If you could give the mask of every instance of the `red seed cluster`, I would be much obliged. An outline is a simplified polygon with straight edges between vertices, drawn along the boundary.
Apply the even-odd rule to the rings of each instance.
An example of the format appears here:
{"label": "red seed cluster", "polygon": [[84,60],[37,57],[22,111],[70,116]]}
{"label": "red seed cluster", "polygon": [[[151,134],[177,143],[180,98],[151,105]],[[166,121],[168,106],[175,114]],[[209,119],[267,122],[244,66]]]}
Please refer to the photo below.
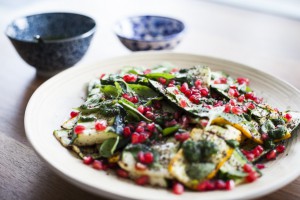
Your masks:
{"label": "red seed cluster", "polygon": [[260,145],[258,145],[253,149],[249,151],[241,149],[243,150],[241,150],[242,152],[251,163],[254,159],[255,158],[259,157],[262,153],[264,150],[264,148]]}
{"label": "red seed cluster", "polygon": [[133,103],[138,103],[139,101],[138,97],[136,96],[132,96],[126,93],[122,95],[122,97],[129,101]]}
{"label": "red seed cluster", "polygon": [[153,123],[147,123],[143,121],[142,121],[135,125],[130,124],[124,127],[123,130],[123,135],[126,137],[131,137],[131,143],[134,144],[142,143],[148,139],[156,129],[155,124]]}
{"label": "red seed cluster", "polygon": [[107,127],[107,121],[105,120],[100,120],[95,123],[95,127],[96,131],[102,131],[106,129]]}
{"label": "red seed cluster", "polygon": [[254,170],[250,164],[246,163],[243,167],[244,172],[248,174],[247,175],[245,178],[246,182],[254,182],[258,177],[258,173]]}
{"label": "red seed cluster", "polygon": [[276,149],[273,149],[266,154],[266,159],[268,160],[272,160],[276,159],[278,152],[279,154],[284,152],[285,150],[285,146],[281,144],[278,145],[274,148]]}
{"label": "red seed cluster", "polygon": [[[188,84],[186,82],[181,85],[180,90],[181,92],[185,94],[185,95],[192,103],[199,104],[200,102],[200,98],[203,97],[207,97],[209,95],[209,91],[208,88],[202,87],[202,85],[201,80],[196,80],[193,87],[189,88]],[[180,106],[184,107],[187,105],[183,106],[182,105]]]}
{"label": "red seed cluster", "polygon": [[222,180],[207,180],[205,181],[204,181],[199,184],[198,183],[197,190],[200,191],[204,191],[221,190],[230,190],[234,188],[235,186],[235,184],[233,180],[224,181]]}
{"label": "red seed cluster", "polygon": [[123,80],[128,83],[132,83],[137,81],[137,75],[133,74],[126,74],[123,76]]}

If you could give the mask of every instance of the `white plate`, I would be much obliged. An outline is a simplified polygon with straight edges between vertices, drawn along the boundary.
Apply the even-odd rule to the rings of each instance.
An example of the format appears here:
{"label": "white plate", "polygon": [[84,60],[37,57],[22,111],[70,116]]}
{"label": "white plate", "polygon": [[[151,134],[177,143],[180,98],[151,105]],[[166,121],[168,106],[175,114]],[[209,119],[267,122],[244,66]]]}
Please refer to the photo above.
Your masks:
{"label": "white plate", "polygon": [[69,151],[62,147],[52,134],[54,129],[58,129],[63,121],[67,119],[71,109],[78,106],[83,102],[82,98],[85,97],[86,85],[90,79],[97,77],[101,74],[115,72],[122,67],[130,65],[139,66],[151,66],[168,61],[181,67],[188,67],[199,64],[205,64],[209,66],[214,70],[222,70],[235,77],[242,76],[250,78],[251,82],[251,87],[260,93],[270,104],[282,109],[291,108],[294,110],[300,110],[300,95],[299,91],[290,85],[272,76],[252,68],[239,64],[219,59],[189,54],[167,53],[140,53],[127,56],[115,58],[103,61],[91,66],[76,67],[65,71],[52,78],[39,87],[32,96],[27,106],[25,116],[25,127],[27,136],[33,147],[36,151],[49,165],[52,169],[64,178],[84,189],[103,196],[107,196],[111,198],[146,199],[165,200],[172,199],[191,199],[195,200],[222,199],[242,199],[255,198],[272,192],[282,187],[298,177],[300,173],[300,161],[299,157],[300,147],[299,137],[294,137],[287,149],[286,153],[279,156],[277,160],[270,162],[263,171],[263,176],[256,182],[239,186],[230,191],[194,192],[187,191],[182,195],[175,195],[169,190],[138,186],[131,182],[117,178],[112,175],[108,175],[104,172],[95,170],[81,163],[82,161],[74,157]]}

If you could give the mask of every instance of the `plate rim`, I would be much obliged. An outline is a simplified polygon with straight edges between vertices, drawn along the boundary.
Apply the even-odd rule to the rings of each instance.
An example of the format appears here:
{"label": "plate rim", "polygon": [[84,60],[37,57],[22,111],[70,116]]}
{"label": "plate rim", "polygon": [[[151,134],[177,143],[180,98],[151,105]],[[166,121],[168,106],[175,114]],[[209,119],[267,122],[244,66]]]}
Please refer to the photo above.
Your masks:
{"label": "plate rim", "polygon": [[[111,191],[103,190],[99,188],[92,185],[88,184],[80,179],[74,177],[61,171],[44,157],[41,152],[39,152],[34,140],[31,136],[30,131],[28,125],[29,113],[33,102],[35,98],[43,89],[56,80],[62,77],[67,76],[73,72],[80,71],[84,69],[84,67],[88,68],[103,63],[111,63],[115,60],[126,59],[132,58],[133,60],[143,56],[155,57],[178,56],[193,57],[200,60],[209,60],[221,62],[226,64],[225,65],[231,64],[241,66],[245,69],[260,73],[274,79],[287,87],[289,87],[294,91],[300,95],[300,91],[294,86],[286,81],[279,78],[278,77],[247,65],[240,63],[220,58],[209,56],[197,54],[174,52],[139,52],[127,55],[119,56],[113,56],[109,58],[100,60],[94,63],[90,64],[82,64],[72,68],[70,68],[45,81],[42,85],[37,88],[30,98],[27,104],[24,117],[24,124],[26,136],[29,142],[38,156],[44,160],[51,169],[57,174],[69,182],[92,193],[106,197],[112,198],[112,196],[117,197],[121,197],[127,199],[131,198],[135,199],[138,198],[131,194],[125,196],[113,193]],[[243,195],[236,198],[256,198],[273,192],[278,189],[283,187],[297,178],[300,174],[300,167],[298,170],[294,170],[293,173],[288,176],[282,181],[278,184],[272,185],[268,190],[255,193],[250,197]],[[170,196],[171,198],[175,196]]]}

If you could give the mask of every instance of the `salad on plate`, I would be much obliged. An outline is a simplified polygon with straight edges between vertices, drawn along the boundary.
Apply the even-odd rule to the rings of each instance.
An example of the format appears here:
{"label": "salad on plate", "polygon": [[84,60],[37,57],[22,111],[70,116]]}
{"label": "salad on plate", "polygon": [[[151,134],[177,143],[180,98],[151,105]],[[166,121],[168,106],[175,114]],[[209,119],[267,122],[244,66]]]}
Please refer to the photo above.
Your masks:
{"label": "salad on plate", "polygon": [[125,67],[120,72],[113,74],[103,74],[98,78],[90,81],[87,90],[87,96],[83,104],[71,111],[69,119],[62,124],[60,129],[54,131],[54,135],[64,147],[72,150],[82,159],[84,164],[89,165],[98,170],[108,170],[112,171],[121,178],[132,179],[137,185],[149,185],[170,188],[176,194],[181,194],[186,189],[198,191],[231,190],[237,185],[251,183],[263,176],[263,170],[265,163],[272,160],[285,151],[285,143],[294,133],[300,122],[300,116],[298,112],[292,111],[280,111],[266,102],[250,88],[250,81],[245,77],[232,77],[223,72],[213,71],[207,66],[200,65],[189,68],[179,69],[172,65],[168,64],[156,66],[152,68],[132,67]]}

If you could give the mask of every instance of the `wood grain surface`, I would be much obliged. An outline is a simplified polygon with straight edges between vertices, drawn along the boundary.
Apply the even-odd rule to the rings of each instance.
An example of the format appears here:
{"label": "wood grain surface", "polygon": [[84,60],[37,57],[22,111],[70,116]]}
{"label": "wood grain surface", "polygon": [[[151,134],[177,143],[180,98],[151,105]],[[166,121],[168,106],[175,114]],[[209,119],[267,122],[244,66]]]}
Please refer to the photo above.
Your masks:
{"label": "wood grain surface", "polygon": [[[89,64],[108,57],[126,55],[130,53],[117,39],[111,32],[111,27],[114,21],[122,16],[144,13],[152,13],[173,16],[184,20],[189,28],[183,43],[174,51],[179,52],[187,52],[223,58],[246,64],[270,73],[290,83],[300,90],[300,82],[298,77],[300,73],[300,21],[230,7],[196,0],[177,1],[156,1],[134,1],[135,7],[129,6],[128,2],[119,0],[103,1],[94,1],[87,5],[82,0],[52,1],[35,2],[27,6],[6,8],[6,12],[1,12],[3,16],[0,20],[0,27],[4,30],[8,22],[17,16],[32,13],[64,9],[68,11],[86,13],[95,18],[99,25],[98,31],[87,54],[79,65]],[[40,160],[33,150],[26,138],[23,123],[26,106],[33,93],[47,78],[37,77],[34,69],[26,64],[17,54],[3,33],[0,37],[0,92],[0,194],[0,199],[6,200],[17,199],[41,199],[45,200],[64,199],[103,199],[80,189],[72,184],[65,181],[49,169],[44,161]],[[260,199],[279,200],[293,200],[300,199],[300,177],[287,186]]]}

